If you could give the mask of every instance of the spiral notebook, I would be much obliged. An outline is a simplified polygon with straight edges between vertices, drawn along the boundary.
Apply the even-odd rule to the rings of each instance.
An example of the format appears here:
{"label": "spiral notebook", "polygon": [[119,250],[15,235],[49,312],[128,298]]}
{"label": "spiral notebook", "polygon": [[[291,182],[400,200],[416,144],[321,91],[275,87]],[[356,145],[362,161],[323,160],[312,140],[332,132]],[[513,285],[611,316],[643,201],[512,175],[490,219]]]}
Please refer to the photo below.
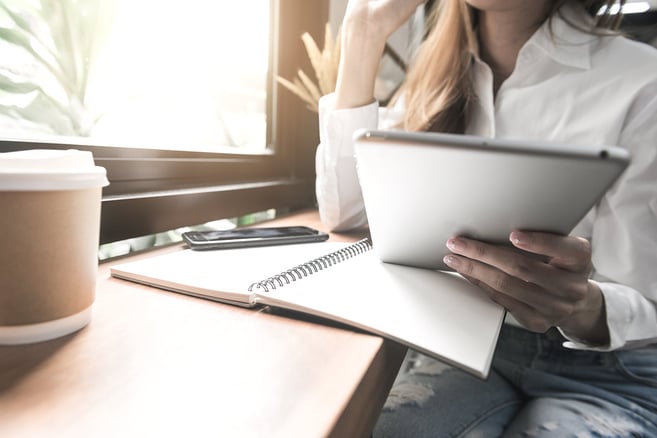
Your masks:
{"label": "spiral notebook", "polygon": [[270,306],[300,312],[344,324],[391,339],[430,356],[463,369],[481,378],[487,378],[505,310],[492,301],[482,292],[457,274],[380,262],[367,239],[351,244],[330,242],[210,251],[183,250],[111,267],[112,276],[181,293],[246,307]]}

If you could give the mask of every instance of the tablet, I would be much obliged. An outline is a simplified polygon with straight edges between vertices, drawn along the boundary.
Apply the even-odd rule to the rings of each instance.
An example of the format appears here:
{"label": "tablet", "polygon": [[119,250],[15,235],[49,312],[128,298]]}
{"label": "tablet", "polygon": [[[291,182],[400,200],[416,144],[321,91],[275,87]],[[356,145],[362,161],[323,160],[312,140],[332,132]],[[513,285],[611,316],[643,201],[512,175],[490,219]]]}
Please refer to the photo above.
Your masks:
{"label": "tablet", "polygon": [[359,130],[354,135],[356,164],[374,248],[381,261],[434,269],[450,269],[441,261],[448,251],[444,244],[450,237],[460,235],[488,242],[509,244],[509,235],[512,230],[531,230],[567,235],[600,199],[629,164],[629,156],[626,150],[615,146],[570,145],[531,141],[503,140],[463,135],[393,131]]}

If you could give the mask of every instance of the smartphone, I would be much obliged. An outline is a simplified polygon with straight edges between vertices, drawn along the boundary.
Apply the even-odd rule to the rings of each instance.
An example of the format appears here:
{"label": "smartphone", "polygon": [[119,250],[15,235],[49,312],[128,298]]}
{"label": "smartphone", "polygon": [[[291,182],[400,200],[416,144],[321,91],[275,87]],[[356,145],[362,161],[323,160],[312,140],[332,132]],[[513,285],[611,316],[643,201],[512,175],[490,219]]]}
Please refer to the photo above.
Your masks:
{"label": "smartphone", "polygon": [[198,231],[191,231],[181,234],[184,240],[193,250],[207,250],[252,247],[324,241],[328,239],[329,234],[304,226],[288,226],[284,227],[243,228],[228,230]]}

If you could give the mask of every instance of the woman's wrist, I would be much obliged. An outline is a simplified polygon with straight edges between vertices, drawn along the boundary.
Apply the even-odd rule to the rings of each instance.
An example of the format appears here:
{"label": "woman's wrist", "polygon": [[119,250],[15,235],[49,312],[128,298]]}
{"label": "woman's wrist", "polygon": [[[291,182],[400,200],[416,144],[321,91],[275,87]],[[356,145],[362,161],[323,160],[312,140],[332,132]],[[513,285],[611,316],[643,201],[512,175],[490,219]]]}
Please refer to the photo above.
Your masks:
{"label": "woman's wrist", "polygon": [[606,320],[606,313],[604,297],[599,287],[594,282],[588,281],[588,292],[589,298],[585,306],[579,311],[574,313],[570,319],[559,326],[562,331],[567,335],[587,344],[601,346],[608,345],[610,341],[608,328]]}
{"label": "woman's wrist", "polygon": [[342,30],[342,42],[341,56],[336,87],[336,108],[339,109],[359,107],[371,103],[374,99],[374,89],[380,61],[383,54],[386,40],[382,37],[372,33],[364,26],[359,26],[351,20],[345,20],[344,26]]}

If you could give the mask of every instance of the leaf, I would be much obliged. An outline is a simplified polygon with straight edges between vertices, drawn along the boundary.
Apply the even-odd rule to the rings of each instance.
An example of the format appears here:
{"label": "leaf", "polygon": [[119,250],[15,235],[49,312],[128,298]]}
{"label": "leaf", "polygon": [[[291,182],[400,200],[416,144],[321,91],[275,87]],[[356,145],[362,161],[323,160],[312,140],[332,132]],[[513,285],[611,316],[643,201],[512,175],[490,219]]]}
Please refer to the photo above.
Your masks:
{"label": "leaf", "polygon": [[306,51],[311,62],[311,64],[315,72],[319,72],[322,70],[321,61],[322,55],[315,41],[309,33],[305,32],[301,37],[306,49]]}
{"label": "leaf", "polygon": [[62,135],[78,135],[74,126],[71,120],[66,114],[66,110],[59,103],[52,99],[44,93],[38,91],[34,93],[34,97],[26,106],[8,105],[0,105],[0,111],[15,118],[21,118],[39,124],[48,126],[55,132]]}
{"label": "leaf", "polygon": [[306,89],[308,90],[315,101],[319,101],[321,94],[318,88],[310,79],[303,70],[298,70],[298,75]]}
{"label": "leaf", "polygon": [[[27,11],[27,8],[23,8],[23,14],[14,11],[4,4],[0,4],[0,5],[17,26],[22,30],[29,39],[29,49],[31,53],[36,53],[35,44],[36,43],[46,51],[53,60],[57,58],[57,53],[53,50],[52,46],[49,42],[51,39],[49,35],[50,31],[37,14]],[[27,19],[22,15],[28,15]]]}
{"label": "leaf", "polygon": [[287,89],[307,103],[310,109],[317,112],[317,103],[310,94],[300,82],[296,77],[293,83],[279,76],[276,80]]}
{"label": "leaf", "polygon": [[[53,33],[61,33],[66,41],[66,50],[59,50],[60,54],[60,58],[66,74],[76,86],[74,94],[78,96],[84,93],[79,88],[81,78],[84,74],[84,56],[80,48],[80,40],[78,32],[81,24],[78,16],[74,13],[75,9],[70,5],[66,5],[64,2],[60,2],[60,8],[62,21],[59,29],[53,29]],[[48,0],[42,0],[42,3],[50,1]]]}
{"label": "leaf", "polygon": [[312,98],[303,86],[303,85],[298,82],[298,79],[295,78],[295,82],[292,82],[282,77],[278,76],[276,81],[303,100],[310,103],[312,102]]}
{"label": "leaf", "polygon": [[[108,2],[104,0],[94,0],[86,2],[84,10],[78,7],[78,30],[77,37],[81,43],[79,47],[79,52],[80,78],[79,82],[80,90],[79,97],[81,102],[85,101],[87,86],[90,74],[90,67],[95,57],[97,49],[110,33],[116,17],[119,1]],[[74,4],[74,0],[68,0]]]}
{"label": "leaf", "polygon": [[77,95],[79,92],[77,85],[79,82],[76,60],[75,49],[71,39],[71,26],[68,20],[66,6],[61,0],[55,2],[47,0],[41,0],[41,4],[42,14],[40,18],[48,28],[54,45],[53,49],[58,70],[62,72],[62,76],[67,83],[67,89],[69,93]]}
{"label": "leaf", "polygon": [[25,19],[22,15],[14,11],[5,4],[0,3],[0,8],[2,8],[17,26],[28,34],[35,35],[39,32],[31,23],[36,22],[33,20],[29,20]]}
{"label": "leaf", "polygon": [[70,93],[76,97],[80,102],[84,102],[86,94],[90,71],[90,65],[94,55],[94,50],[97,46],[99,41],[105,38],[112,29],[112,23],[119,7],[116,2],[108,2],[104,0],[60,0],[56,1],[48,0],[40,0],[43,20],[50,30],[60,69],[70,82]]}
{"label": "leaf", "polygon": [[53,74],[57,80],[67,92],[71,92],[73,89],[70,82],[62,73],[57,66],[47,60],[36,51],[32,44],[32,38],[22,30],[0,27],[0,40],[4,40],[8,42],[24,49],[30,53],[34,58],[37,61],[49,70],[51,74]]}
{"label": "leaf", "polygon": [[321,51],[310,34],[306,32],[301,37],[306,49],[307,54],[313,68],[317,81],[316,85],[306,73],[301,70],[298,71],[298,77],[292,82],[280,77],[277,78],[278,82],[298,96],[305,102],[309,104],[310,109],[317,112],[318,108],[318,102],[321,96],[335,91],[340,57],[341,45],[341,29],[339,28],[334,39],[329,22],[325,25],[324,46]]}
{"label": "leaf", "polygon": [[31,45],[29,36],[25,34],[25,32],[3,27],[0,27],[0,39],[4,40],[8,42],[23,48],[29,52],[36,55]]}
{"label": "leaf", "polygon": [[28,81],[24,81],[22,82],[0,72],[0,90],[12,93],[29,93],[41,89],[40,85],[36,83]]}
{"label": "leaf", "polygon": [[[11,107],[12,114],[34,118],[37,122],[43,121],[43,117],[52,117],[55,131],[68,133],[72,130],[79,135],[87,135],[93,122],[83,104],[88,78],[88,56],[93,44],[91,36],[98,18],[98,5],[103,0],[87,0],[83,2],[76,0],[46,0],[23,2],[14,0],[15,7],[6,6],[6,1],[0,5],[15,26],[11,28],[0,28],[0,39],[25,50],[31,55],[36,64],[40,64],[53,76],[55,81],[66,92],[65,105],[61,104],[34,80],[22,78],[18,75],[4,75],[0,80],[0,90],[19,95],[37,91],[38,95],[28,107]],[[54,121],[63,118],[68,123]]]}

